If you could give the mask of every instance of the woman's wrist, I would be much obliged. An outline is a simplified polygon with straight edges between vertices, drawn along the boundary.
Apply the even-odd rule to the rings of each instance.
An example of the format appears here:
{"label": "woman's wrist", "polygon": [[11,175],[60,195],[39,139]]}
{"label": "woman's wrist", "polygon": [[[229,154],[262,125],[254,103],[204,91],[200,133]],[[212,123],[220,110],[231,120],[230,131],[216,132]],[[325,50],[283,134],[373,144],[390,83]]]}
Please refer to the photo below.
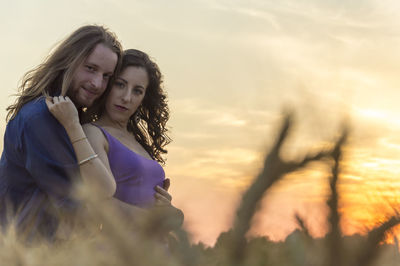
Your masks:
{"label": "woman's wrist", "polygon": [[75,119],[71,120],[68,124],[64,125],[64,126],[67,131],[70,130],[77,130],[82,128],[81,124],[80,124],[79,120],[76,120]]}
{"label": "woman's wrist", "polygon": [[70,139],[71,143],[78,143],[83,140],[86,139],[86,136],[81,125],[78,123],[79,124],[74,124],[69,127],[65,128]]}

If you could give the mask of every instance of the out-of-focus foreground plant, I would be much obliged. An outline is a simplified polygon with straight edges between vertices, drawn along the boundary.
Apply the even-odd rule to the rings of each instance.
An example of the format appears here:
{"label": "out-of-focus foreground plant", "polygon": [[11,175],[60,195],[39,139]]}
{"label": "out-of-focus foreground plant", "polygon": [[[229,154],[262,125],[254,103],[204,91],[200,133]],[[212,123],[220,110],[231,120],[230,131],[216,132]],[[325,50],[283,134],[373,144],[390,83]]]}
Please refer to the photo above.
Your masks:
{"label": "out-of-focus foreground plant", "polygon": [[[202,244],[191,244],[187,233],[176,222],[170,210],[161,208],[139,217],[127,217],[109,205],[90,200],[90,191],[79,192],[88,209],[83,218],[66,233],[64,238],[51,243],[45,241],[25,242],[20,240],[12,226],[0,237],[0,265],[89,265],[180,265],[184,266],[217,265],[237,266],[242,265],[256,266],[260,265],[325,265],[329,266],[372,265],[400,265],[400,257],[397,245],[382,244],[386,234],[395,226],[400,223],[400,217],[396,215],[390,217],[372,230],[365,236],[346,237],[341,233],[337,185],[340,174],[340,164],[343,146],[347,137],[346,128],[331,148],[305,155],[302,159],[295,161],[284,160],[281,155],[282,147],[290,131],[292,124],[292,115],[287,115],[272,147],[265,158],[263,168],[243,196],[236,213],[231,230],[221,233],[214,247],[206,247]],[[265,238],[250,238],[246,236],[251,226],[252,219],[259,208],[261,201],[273,184],[288,174],[298,170],[315,161],[321,161],[331,166],[331,174],[329,179],[330,195],[327,201],[329,212],[327,219],[329,230],[326,236],[320,239],[313,239],[304,221],[299,215],[295,215],[300,229],[293,233],[283,242],[273,242]],[[168,235],[164,232],[169,230],[173,230]]]}

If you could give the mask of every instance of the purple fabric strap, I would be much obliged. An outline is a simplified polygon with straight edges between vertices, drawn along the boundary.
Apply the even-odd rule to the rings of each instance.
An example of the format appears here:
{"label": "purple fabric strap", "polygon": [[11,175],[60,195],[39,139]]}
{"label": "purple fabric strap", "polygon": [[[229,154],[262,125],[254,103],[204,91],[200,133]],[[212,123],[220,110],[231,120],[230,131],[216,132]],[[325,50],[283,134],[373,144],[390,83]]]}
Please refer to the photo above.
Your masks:
{"label": "purple fabric strap", "polygon": [[127,203],[146,208],[147,207],[151,207],[155,201],[154,195],[156,185],[163,187],[163,182],[165,178],[165,174],[163,169],[157,161],[146,158],[132,151],[100,126],[93,124],[101,130],[106,137],[109,145],[108,158],[111,170],[117,185],[114,197]]}

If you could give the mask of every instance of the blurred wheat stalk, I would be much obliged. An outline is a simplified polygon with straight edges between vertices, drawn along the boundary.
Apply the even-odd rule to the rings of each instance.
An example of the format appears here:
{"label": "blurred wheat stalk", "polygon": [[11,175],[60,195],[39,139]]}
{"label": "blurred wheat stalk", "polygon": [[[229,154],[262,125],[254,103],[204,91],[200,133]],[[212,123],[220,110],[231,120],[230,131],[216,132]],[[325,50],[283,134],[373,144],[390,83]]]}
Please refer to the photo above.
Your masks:
{"label": "blurred wheat stalk", "polygon": [[[325,265],[329,266],[366,265],[400,265],[399,247],[380,244],[386,235],[392,228],[400,223],[400,217],[396,215],[392,216],[352,244],[342,235],[340,227],[340,214],[338,210],[338,198],[337,185],[339,177],[342,149],[347,137],[347,130],[345,129],[332,148],[306,155],[300,161],[285,161],[281,156],[281,149],[290,131],[293,116],[287,114],[274,144],[265,159],[263,168],[253,183],[244,194],[236,214],[232,229],[220,235],[215,246],[210,249],[201,244],[194,245],[190,243],[187,232],[175,225],[169,214],[164,211],[155,211],[141,217],[127,217],[106,204],[100,204],[90,200],[90,191],[79,192],[81,196],[87,202],[88,210],[82,222],[71,231],[65,240],[50,244],[44,241],[26,244],[18,240],[17,235],[12,227],[0,238],[0,265],[153,265],[180,265],[184,266],[209,265],[252,265]],[[252,219],[259,207],[260,202],[271,186],[287,174],[305,167],[308,163],[322,160],[331,164],[330,195],[327,201],[329,212],[327,219],[330,230],[324,239],[314,239],[310,236],[309,231],[302,218],[295,215],[302,232],[284,242],[274,243],[265,238],[247,239],[246,235],[250,228]],[[164,228],[175,228],[169,235],[160,236]]]}

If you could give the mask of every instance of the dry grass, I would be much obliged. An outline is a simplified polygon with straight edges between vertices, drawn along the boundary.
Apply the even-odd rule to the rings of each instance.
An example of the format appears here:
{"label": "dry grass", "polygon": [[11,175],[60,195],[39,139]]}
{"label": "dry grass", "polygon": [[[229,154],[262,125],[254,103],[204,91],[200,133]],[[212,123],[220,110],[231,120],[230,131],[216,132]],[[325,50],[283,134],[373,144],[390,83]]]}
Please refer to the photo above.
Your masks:
{"label": "dry grass", "polygon": [[[398,215],[392,216],[372,230],[365,236],[357,236],[347,237],[343,236],[340,227],[340,214],[338,210],[339,195],[337,191],[337,184],[340,177],[340,164],[343,146],[346,140],[347,133],[345,129],[332,148],[305,155],[303,159],[296,161],[285,161],[281,155],[281,150],[292,124],[291,116],[287,115],[278,134],[276,141],[266,157],[263,168],[253,183],[245,193],[239,206],[231,230],[220,235],[214,247],[208,248],[201,244],[194,245],[190,243],[187,233],[182,229],[175,229],[167,237],[162,231],[177,227],[171,213],[159,210],[142,217],[126,217],[108,205],[91,202],[87,190],[83,194],[88,207],[83,219],[67,233],[68,238],[51,243],[43,241],[27,244],[19,240],[11,227],[0,239],[0,265],[122,265],[180,265],[184,266],[209,265],[247,265],[251,266],[266,265],[330,265],[334,266],[347,265],[400,265],[398,245],[384,245],[380,244],[388,232],[400,222]],[[329,180],[331,193],[327,202],[329,213],[327,220],[330,227],[327,235],[320,239],[313,239],[303,219],[296,215],[300,230],[293,233],[283,242],[273,242],[265,238],[247,238],[246,235],[251,227],[252,218],[259,208],[260,202],[271,186],[287,174],[305,167],[309,162],[322,161],[331,165],[332,172]]]}

